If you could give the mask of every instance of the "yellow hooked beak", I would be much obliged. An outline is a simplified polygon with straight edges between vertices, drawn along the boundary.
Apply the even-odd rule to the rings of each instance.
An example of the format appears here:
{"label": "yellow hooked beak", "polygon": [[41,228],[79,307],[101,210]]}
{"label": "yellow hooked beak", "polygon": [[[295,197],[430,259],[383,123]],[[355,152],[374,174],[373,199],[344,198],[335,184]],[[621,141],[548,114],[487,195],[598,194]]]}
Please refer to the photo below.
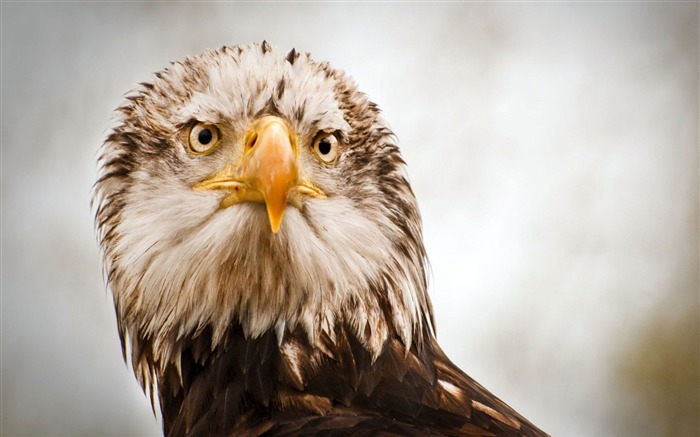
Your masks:
{"label": "yellow hooked beak", "polygon": [[238,162],[226,165],[210,179],[199,182],[193,188],[197,190],[229,190],[228,194],[222,199],[220,207],[226,208],[238,203],[249,201],[265,203],[272,231],[278,233],[288,202],[301,207],[301,195],[309,195],[316,198],[326,198],[325,194],[308,181],[299,167],[297,156],[298,152],[295,137],[285,120],[274,116],[265,116],[253,122],[245,133],[245,149],[242,157]]}

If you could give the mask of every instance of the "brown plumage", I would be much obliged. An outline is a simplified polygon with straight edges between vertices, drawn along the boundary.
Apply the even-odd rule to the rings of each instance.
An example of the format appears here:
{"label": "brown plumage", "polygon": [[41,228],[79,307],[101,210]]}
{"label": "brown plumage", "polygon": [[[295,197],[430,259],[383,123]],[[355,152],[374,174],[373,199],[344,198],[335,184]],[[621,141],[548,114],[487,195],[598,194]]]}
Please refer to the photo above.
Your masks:
{"label": "brown plumage", "polygon": [[224,47],[174,64],[131,93],[119,111],[119,121],[102,148],[93,202],[107,280],[113,294],[122,345],[143,388],[159,401],[166,436],[313,435],[360,435],[539,436],[543,433],[453,365],[436,343],[426,277],[426,261],[418,209],[395,138],[379,111],[344,73],[294,50],[283,54],[265,42],[259,45]]}

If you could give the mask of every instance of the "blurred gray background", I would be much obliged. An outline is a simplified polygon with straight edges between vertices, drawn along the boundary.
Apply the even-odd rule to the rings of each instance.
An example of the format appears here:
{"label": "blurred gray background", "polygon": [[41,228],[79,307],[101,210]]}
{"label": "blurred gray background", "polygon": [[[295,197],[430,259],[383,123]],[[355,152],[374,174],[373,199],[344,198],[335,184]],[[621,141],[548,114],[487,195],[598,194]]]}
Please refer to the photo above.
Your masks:
{"label": "blurred gray background", "polygon": [[111,115],[127,91],[172,61],[220,45],[266,41],[286,50],[296,47],[349,72],[384,112],[400,140],[423,215],[426,242],[433,269],[431,288],[440,342],[450,357],[464,370],[549,433],[559,436],[698,436],[699,347],[698,256],[698,70],[699,62],[698,3],[341,3],[2,3],[2,415],[1,436],[117,436],[158,435],[160,428],[134,378],[122,360],[111,301],[102,280],[89,203],[97,150],[113,122]]}

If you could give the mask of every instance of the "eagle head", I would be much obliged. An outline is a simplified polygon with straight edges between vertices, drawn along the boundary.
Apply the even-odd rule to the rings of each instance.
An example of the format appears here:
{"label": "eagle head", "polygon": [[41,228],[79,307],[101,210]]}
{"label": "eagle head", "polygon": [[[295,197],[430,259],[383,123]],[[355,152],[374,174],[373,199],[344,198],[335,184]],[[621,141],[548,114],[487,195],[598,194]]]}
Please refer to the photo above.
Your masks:
{"label": "eagle head", "polygon": [[375,358],[390,337],[398,337],[407,349],[432,329],[432,312],[426,290],[426,260],[418,208],[395,137],[375,104],[369,101],[346,74],[297,51],[281,52],[266,43],[220,48],[172,64],[126,96],[126,102],[118,110],[118,122],[101,149],[98,180],[94,192],[97,227],[107,281],[112,290],[123,347],[131,350],[132,363],[143,384],[167,364],[178,362],[182,341],[210,329],[212,349],[219,343],[232,323],[240,324],[246,336],[255,338],[272,329],[281,343],[285,332],[301,329],[312,343],[322,335],[331,335],[338,321],[346,323]]}

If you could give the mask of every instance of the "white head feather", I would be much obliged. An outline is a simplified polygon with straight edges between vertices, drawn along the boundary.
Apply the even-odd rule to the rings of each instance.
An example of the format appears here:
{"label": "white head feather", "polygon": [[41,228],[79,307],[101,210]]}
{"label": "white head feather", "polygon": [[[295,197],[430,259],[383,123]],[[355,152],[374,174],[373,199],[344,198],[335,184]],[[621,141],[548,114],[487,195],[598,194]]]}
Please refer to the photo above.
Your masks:
{"label": "white head feather", "polygon": [[[171,362],[178,362],[181,341],[211,328],[213,349],[222,339],[231,323],[239,323],[247,336],[256,337],[273,328],[281,341],[286,330],[303,329],[312,343],[323,333],[332,337],[335,324],[346,323],[376,358],[390,336],[398,336],[407,348],[432,330],[432,315],[426,291],[425,260],[418,210],[393,135],[377,110],[344,74],[293,51],[286,55],[265,44],[242,47],[227,47],[176,63],[133,92],[120,110],[119,123],[102,147],[99,178],[95,188],[96,219],[108,282],[113,294],[123,342],[131,347],[133,364],[142,382]],[[220,209],[221,192],[192,190],[193,185],[242,155],[242,133],[258,116],[271,112],[286,119],[298,137],[300,166],[328,198],[304,200],[301,210],[289,204],[279,234],[271,233],[263,204],[245,203]],[[220,152],[204,159],[187,154],[182,131],[194,120],[216,124],[227,141]],[[337,132],[343,143],[337,167],[320,166],[307,145],[319,130]]]}

